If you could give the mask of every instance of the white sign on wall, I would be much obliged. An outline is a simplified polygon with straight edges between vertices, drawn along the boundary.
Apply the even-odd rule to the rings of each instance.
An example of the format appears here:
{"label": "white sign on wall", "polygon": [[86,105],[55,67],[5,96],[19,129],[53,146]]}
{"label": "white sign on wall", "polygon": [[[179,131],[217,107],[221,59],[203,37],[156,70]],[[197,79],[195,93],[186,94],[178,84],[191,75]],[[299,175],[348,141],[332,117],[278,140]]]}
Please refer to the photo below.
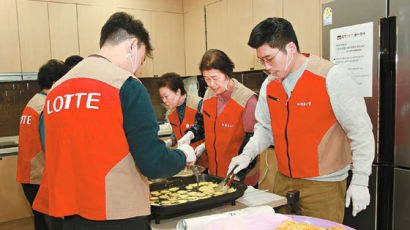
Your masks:
{"label": "white sign on wall", "polygon": [[373,22],[370,22],[361,24],[338,28],[330,30],[330,61],[340,65],[348,70],[353,74],[353,78],[358,84],[361,95],[365,97],[372,97],[372,92],[373,48]]}

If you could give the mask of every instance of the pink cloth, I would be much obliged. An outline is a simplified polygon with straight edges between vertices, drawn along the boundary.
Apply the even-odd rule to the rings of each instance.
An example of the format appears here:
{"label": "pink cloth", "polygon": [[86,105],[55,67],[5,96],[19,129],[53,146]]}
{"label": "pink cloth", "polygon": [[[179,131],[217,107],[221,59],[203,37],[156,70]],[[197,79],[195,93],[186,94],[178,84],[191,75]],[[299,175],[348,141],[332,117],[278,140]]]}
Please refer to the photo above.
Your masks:
{"label": "pink cloth", "polygon": [[[253,133],[254,131],[254,125],[256,124],[255,113],[256,106],[257,102],[258,99],[256,95],[252,95],[249,99],[245,107],[245,108],[244,112],[242,116],[243,120],[244,131],[249,133]],[[217,96],[217,116],[222,112],[227,103],[231,97],[232,93],[232,89],[231,91],[227,91],[222,94]]]}

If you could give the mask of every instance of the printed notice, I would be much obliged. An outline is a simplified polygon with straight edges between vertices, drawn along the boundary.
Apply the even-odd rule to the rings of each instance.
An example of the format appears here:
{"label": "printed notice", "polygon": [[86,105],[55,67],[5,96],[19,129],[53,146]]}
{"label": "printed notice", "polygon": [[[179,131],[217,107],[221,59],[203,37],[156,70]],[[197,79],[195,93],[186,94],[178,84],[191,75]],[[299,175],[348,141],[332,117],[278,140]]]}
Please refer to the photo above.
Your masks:
{"label": "printed notice", "polygon": [[373,22],[369,22],[367,23],[361,24],[338,28],[330,30],[330,60],[335,63],[340,65],[349,70],[352,74],[354,79],[358,84],[361,95],[365,97],[372,97],[372,93],[373,47]]}

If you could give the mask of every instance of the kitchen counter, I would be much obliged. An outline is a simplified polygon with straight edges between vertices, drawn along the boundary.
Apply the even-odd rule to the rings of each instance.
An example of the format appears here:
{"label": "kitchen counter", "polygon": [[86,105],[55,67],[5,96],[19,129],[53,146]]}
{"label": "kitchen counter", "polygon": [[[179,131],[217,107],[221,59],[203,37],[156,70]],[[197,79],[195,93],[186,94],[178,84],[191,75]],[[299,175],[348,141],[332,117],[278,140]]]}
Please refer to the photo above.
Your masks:
{"label": "kitchen counter", "polygon": [[18,151],[18,136],[8,136],[4,137],[0,137],[0,158],[3,157],[8,156],[17,155]]}
{"label": "kitchen counter", "polygon": [[[249,198],[255,195],[255,193],[263,193],[263,191],[255,189],[251,189],[253,190],[249,193],[245,193],[241,198],[235,201],[236,205],[232,206],[231,203],[228,203],[218,207],[185,215],[180,216],[168,219],[161,219],[159,224],[155,224],[155,220],[151,220],[151,228],[154,230],[176,229],[177,224],[179,220],[210,215],[222,213],[250,207],[240,202],[245,198]],[[274,198],[269,202],[261,204],[255,205],[256,206],[263,205],[267,205],[273,208],[281,206],[287,204],[287,201],[285,197],[280,196],[273,194]]]}

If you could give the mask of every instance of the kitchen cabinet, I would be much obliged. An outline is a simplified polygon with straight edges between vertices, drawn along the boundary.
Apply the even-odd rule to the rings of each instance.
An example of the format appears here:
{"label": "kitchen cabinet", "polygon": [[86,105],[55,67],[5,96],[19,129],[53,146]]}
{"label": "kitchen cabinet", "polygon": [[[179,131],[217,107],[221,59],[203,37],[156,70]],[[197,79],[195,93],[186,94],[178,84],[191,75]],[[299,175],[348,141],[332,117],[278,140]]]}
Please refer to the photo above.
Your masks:
{"label": "kitchen cabinet", "polygon": [[[115,3],[118,7],[136,9],[140,9],[154,11],[170,12],[175,13],[182,13],[183,11],[183,5],[182,0],[154,0],[156,1],[150,0],[116,0]],[[92,0],[95,1],[101,1],[99,0]],[[113,0],[109,0],[107,1],[111,1]]]}
{"label": "kitchen cabinet", "polygon": [[287,0],[283,2],[283,15],[287,20],[291,22],[296,33],[299,43],[300,51],[306,53],[311,53],[316,55],[321,56],[321,6],[320,1],[314,0],[306,0],[302,1],[298,0]]}
{"label": "kitchen cabinet", "polygon": [[80,55],[84,57],[97,53],[99,50],[100,33],[103,25],[114,12],[114,8],[110,7],[102,6],[81,5],[77,5],[78,23],[79,45]]}
{"label": "kitchen cabinet", "polygon": [[17,156],[9,156],[3,157],[0,161],[0,205],[0,223],[3,222],[24,218],[32,216],[30,205],[26,199],[22,188],[21,184],[16,182],[17,160]]}
{"label": "kitchen cabinet", "polygon": [[19,28],[20,50],[22,70],[24,72],[37,72],[40,66],[46,62],[51,56],[50,46],[49,25],[47,5],[47,2],[21,0],[17,1],[18,20]]}
{"label": "kitchen cabinet", "polygon": [[260,164],[259,165],[260,173],[259,184],[258,189],[265,190],[271,192],[273,192],[273,186],[277,170],[277,160],[275,154],[275,152],[273,148],[269,148],[259,155]]}
{"label": "kitchen cabinet", "polygon": [[202,57],[206,50],[205,31],[205,27],[204,6],[194,9],[184,14],[184,25],[185,55],[186,75],[190,76],[195,75],[200,75],[199,66]]}
{"label": "kitchen cabinet", "polygon": [[182,76],[185,75],[185,56],[184,39],[183,18],[183,14],[159,12],[152,12],[152,33],[151,37],[154,49],[153,56],[153,60],[154,74],[159,76],[167,72],[176,72]]}
{"label": "kitchen cabinet", "polygon": [[50,31],[51,51],[51,57],[55,59],[59,59],[64,61],[68,56],[75,55],[79,55],[78,31],[77,24],[77,16],[76,5],[72,4],[68,4],[56,3],[48,2],[49,22]]}
{"label": "kitchen cabinet", "polygon": [[[253,0],[252,5],[252,10],[253,22],[251,30],[258,24],[259,23],[267,18],[272,17],[282,17],[283,15],[283,1],[281,0]],[[264,69],[264,67],[257,62],[256,56],[256,52],[257,51],[253,50],[255,57],[253,61],[254,69],[257,70]],[[248,35],[248,39],[249,37],[251,31],[250,31]]]}
{"label": "kitchen cabinet", "polygon": [[216,2],[206,5],[206,33],[207,49],[219,49],[225,52],[231,59],[235,65],[234,71],[245,71],[253,69],[255,66],[256,53],[252,48],[247,45],[248,39],[254,23],[253,14],[253,0],[225,0]]}
{"label": "kitchen cabinet", "polygon": [[21,70],[19,40],[17,20],[17,16],[16,5],[14,0],[2,0],[0,3],[0,34],[3,35],[0,41],[0,50],[1,48],[0,57],[0,72],[20,72]]}
{"label": "kitchen cabinet", "polygon": [[227,53],[229,57],[231,55],[227,52],[228,42],[228,27],[227,4],[227,0],[221,1],[206,5],[206,35],[207,49],[219,49]]}
{"label": "kitchen cabinet", "polygon": [[[152,42],[152,12],[148,11],[137,10],[123,9],[118,9],[119,11],[123,11],[131,15],[136,19],[140,20],[143,24],[145,29],[147,30],[150,35],[151,39],[151,44]],[[137,75],[137,77],[152,77],[154,74],[153,63],[153,59],[147,56],[143,64],[139,69]]]}
{"label": "kitchen cabinet", "polygon": [[252,27],[252,0],[227,0],[227,10],[228,32],[228,42],[227,51],[230,57],[234,63],[235,67],[234,71],[245,71],[249,70],[253,68],[256,55],[255,51],[250,47],[247,44]]}

